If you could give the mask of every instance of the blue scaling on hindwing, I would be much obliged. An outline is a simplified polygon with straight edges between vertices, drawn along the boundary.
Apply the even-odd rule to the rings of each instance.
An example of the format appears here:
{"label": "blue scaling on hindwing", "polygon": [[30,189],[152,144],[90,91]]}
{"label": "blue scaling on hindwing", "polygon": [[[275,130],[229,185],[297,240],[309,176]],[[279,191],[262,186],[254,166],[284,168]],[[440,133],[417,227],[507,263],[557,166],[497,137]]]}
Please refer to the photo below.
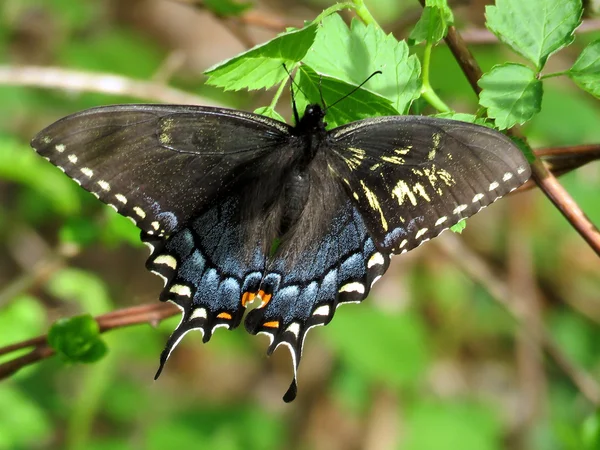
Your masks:
{"label": "blue scaling on hindwing", "polygon": [[327,324],[332,318],[337,307],[343,303],[362,301],[368,294],[372,285],[385,271],[389,264],[389,257],[377,250],[369,234],[361,217],[348,201],[332,221],[324,237],[304,250],[291,267],[287,265],[288,258],[283,244],[281,250],[268,267],[261,288],[271,298],[262,307],[255,309],[248,314],[245,323],[247,329],[251,334],[266,333],[272,339],[267,353],[272,353],[279,345],[284,344],[289,348],[292,356],[295,373],[292,384],[284,397],[284,401],[292,401],[296,394],[296,371],[300,361],[304,339],[309,329],[315,326]]}
{"label": "blue scaling on hindwing", "polygon": [[[254,250],[246,251],[242,228],[237,215],[238,199],[232,197],[206,211],[185,228],[176,232],[166,241],[155,248],[147,262],[148,269],[161,276],[166,282],[160,298],[163,301],[171,301],[182,309],[182,319],[168,341],[162,355],[158,376],[171,352],[187,332],[197,329],[203,332],[203,341],[207,343],[215,329],[222,326],[231,329],[239,326],[244,310],[240,301],[243,292],[258,290],[264,269],[264,257],[256,243],[251,244]],[[153,245],[152,236],[143,236],[144,241]]]}

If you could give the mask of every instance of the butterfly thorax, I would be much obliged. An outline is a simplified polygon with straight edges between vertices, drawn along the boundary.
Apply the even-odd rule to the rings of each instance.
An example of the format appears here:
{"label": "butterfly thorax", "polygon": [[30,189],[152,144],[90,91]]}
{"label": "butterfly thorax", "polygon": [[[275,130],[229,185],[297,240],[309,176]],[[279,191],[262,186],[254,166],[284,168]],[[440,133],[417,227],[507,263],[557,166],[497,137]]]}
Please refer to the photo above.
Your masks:
{"label": "butterfly thorax", "polygon": [[305,113],[293,129],[292,133],[303,141],[304,152],[303,157],[299,162],[299,169],[304,170],[309,165],[325,142],[327,137],[326,124],[324,120],[325,113],[319,105],[315,104],[306,106]]}

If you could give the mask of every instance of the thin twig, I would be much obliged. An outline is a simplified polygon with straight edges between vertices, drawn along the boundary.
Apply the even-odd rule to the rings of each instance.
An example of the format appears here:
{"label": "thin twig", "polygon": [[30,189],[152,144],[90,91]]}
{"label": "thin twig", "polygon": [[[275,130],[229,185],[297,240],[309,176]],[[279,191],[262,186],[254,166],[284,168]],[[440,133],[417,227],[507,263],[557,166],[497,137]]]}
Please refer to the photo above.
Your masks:
{"label": "thin twig", "polygon": [[[590,162],[600,160],[600,144],[585,144],[583,145],[556,147],[533,150],[535,156],[544,162],[555,177],[561,176],[574,170]],[[537,187],[535,180],[530,179],[511,194],[523,192]]]}
{"label": "thin twig", "polygon": [[[532,165],[533,176],[540,187],[597,253],[600,254],[600,234],[550,172],[538,158]],[[496,277],[494,271],[489,269],[484,261],[473,254],[469,254],[466,248],[457,249],[456,245],[449,251],[462,255],[457,260],[472,276],[486,286],[490,293],[516,317],[521,319],[521,311],[514,308],[510,299],[514,298],[516,304],[520,303],[518,293],[511,293],[505,286],[503,282]],[[570,362],[567,357],[560,352],[546,331],[540,331],[540,336],[532,336],[539,339],[548,353],[570,378],[586,398],[595,405],[600,405],[600,387],[593,378]],[[450,27],[445,40],[476,94],[479,95],[481,90],[477,83],[482,74],[481,70],[466,44],[454,27]],[[457,237],[451,236],[439,243],[442,247],[453,241],[459,241]],[[514,129],[512,134],[520,134],[519,129]],[[419,0],[421,4],[425,7],[425,0]],[[526,299],[520,299],[524,303]]]}
{"label": "thin twig", "polygon": [[235,19],[247,25],[271,30],[277,32],[281,32],[290,27],[302,28],[303,24],[301,20],[282,20],[279,16],[267,13],[264,11],[250,10],[245,14]]}
{"label": "thin twig", "polygon": [[[137,306],[113,311],[96,317],[101,333],[128,326],[146,323],[154,325],[167,318],[175,315],[181,311],[171,303],[152,303],[150,304]],[[47,343],[47,336],[43,335],[25,341],[0,348],[0,355],[6,354],[29,347],[36,346],[32,351],[24,355],[11,360],[0,365],[0,380],[9,377],[23,367],[53,356],[55,352]]]}
{"label": "thin twig", "polygon": [[0,65],[0,85],[27,86],[42,88],[60,89],[78,92],[94,92],[111,95],[121,95],[136,98],[147,101],[178,104],[197,104],[218,106],[215,102],[203,97],[197,96],[159,83],[137,80],[113,74],[92,73],[53,67],[31,66],[14,66]]}
{"label": "thin twig", "polygon": [[[600,232],[588,218],[577,204],[543,163],[538,159],[531,164],[533,178],[544,193],[597,254],[600,255]],[[479,96],[481,89],[477,83],[482,75],[481,69],[462,38],[455,28],[450,26],[445,40],[467,78],[475,93]],[[517,126],[507,131],[512,135],[523,138]],[[419,0],[424,7],[426,0]]]}
{"label": "thin twig", "polygon": [[596,253],[600,256],[600,231],[590,220],[579,206],[547,168],[542,160],[536,159],[532,165],[533,178],[544,193],[560,211],[563,215],[579,233]]}

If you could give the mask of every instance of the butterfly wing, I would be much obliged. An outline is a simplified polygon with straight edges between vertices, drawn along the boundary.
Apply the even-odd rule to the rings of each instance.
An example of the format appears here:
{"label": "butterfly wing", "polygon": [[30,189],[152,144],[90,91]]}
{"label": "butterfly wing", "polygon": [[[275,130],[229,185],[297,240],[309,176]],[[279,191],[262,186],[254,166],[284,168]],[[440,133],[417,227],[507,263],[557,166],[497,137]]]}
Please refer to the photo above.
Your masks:
{"label": "butterfly wing", "polygon": [[331,170],[346,188],[348,195],[354,199],[377,246],[388,253],[403,253],[438,235],[444,230],[472,215],[525,182],[530,176],[530,168],[522,153],[510,139],[496,131],[482,126],[461,122],[421,116],[396,116],[364,120],[336,128],[330,132],[331,150],[328,154]]}
{"label": "butterfly wing", "polygon": [[91,109],[62,119],[43,130],[31,142],[36,151],[105,203],[113,206],[119,213],[132,219],[142,231],[142,240],[152,249],[146,267],[164,279],[165,285],[160,297],[162,301],[172,301],[182,309],[181,322],[169,339],[162,355],[158,375],[172,350],[187,332],[197,329],[202,331],[205,343],[217,327],[235,328],[241,320],[243,306],[240,301],[244,292],[256,292],[263,275],[265,258],[261,232],[268,220],[261,213],[265,204],[271,203],[286,167],[301,148],[294,144],[288,125],[258,115],[225,109],[191,106],[147,105],[123,105]]}
{"label": "butterfly wing", "polygon": [[31,146],[39,153],[104,202],[131,219],[148,235],[167,236],[201,213],[217,196],[223,196],[239,183],[254,176],[253,167],[259,164],[260,159],[289,140],[289,125],[258,115],[225,109],[195,106],[153,105],[118,105],[91,109],[65,117],[40,132],[32,141]]}

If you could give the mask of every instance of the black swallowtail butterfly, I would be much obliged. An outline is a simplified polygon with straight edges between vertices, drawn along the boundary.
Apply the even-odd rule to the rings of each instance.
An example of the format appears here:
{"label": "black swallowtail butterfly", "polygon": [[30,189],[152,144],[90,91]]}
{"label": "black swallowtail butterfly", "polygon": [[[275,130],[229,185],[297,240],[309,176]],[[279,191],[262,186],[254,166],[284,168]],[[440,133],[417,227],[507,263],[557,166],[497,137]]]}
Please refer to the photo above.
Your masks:
{"label": "black swallowtail butterfly", "polygon": [[235,328],[240,324],[247,303],[257,299],[261,304],[246,315],[245,326],[251,334],[266,333],[271,339],[268,354],[281,344],[288,345],[293,359],[294,379],[283,400],[292,401],[297,392],[296,375],[306,334],[311,327],[328,324],[339,304],[361,302],[388,267],[392,255],[409,251],[521,185],[530,175],[529,165],[518,148],[507,137],[486,127],[455,121],[419,116],[378,117],[359,121],[327,131],[322,107],[310,104],[295,127],[266,117],[235,110],[197,106],[159,105],[122,105],[95,108],[65,117],[40,132],[31,142],[36,151],[105,203],[134,221],[151,251],[146,267],[164,279],[165,285],[159,299],[173,302],[183,310],[182,318],[161,356],[158,376],[171,351],[189,330],[200,329],[206,343],[217,327]]}

